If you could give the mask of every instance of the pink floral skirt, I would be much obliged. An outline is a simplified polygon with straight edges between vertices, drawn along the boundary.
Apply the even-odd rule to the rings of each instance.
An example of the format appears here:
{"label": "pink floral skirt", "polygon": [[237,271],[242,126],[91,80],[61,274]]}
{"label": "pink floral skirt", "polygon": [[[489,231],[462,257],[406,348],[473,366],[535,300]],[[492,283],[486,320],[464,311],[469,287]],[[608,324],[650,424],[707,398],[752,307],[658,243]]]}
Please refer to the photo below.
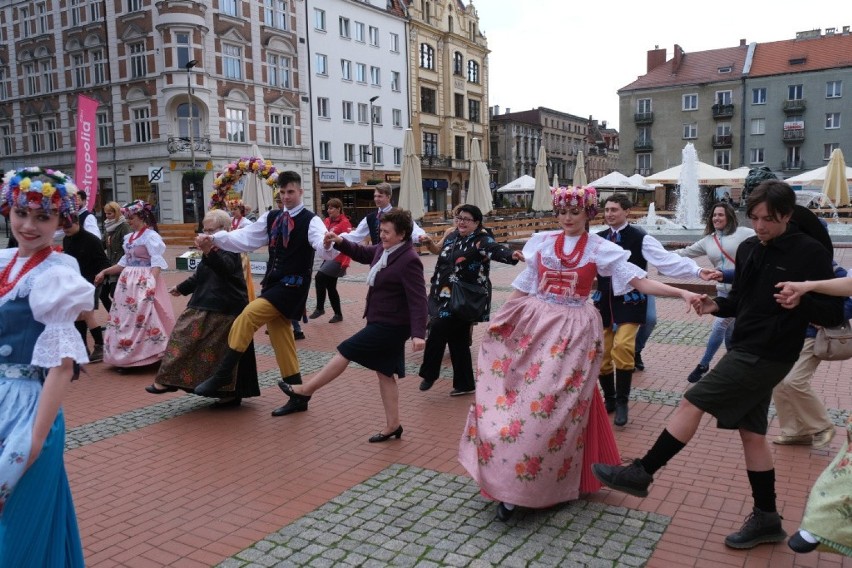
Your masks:
{"label": "pink floral skirt", "polygon": [[104,336],[104,363],[119,367],[130,367],[148,365],[160,360],[165,352],[167,341],[176,323],[170,299],[163,278],[154,278],[151,267],[126,267],[119,276]]}
{"label": "pink floral skirt", "polygon": [[492,319],[480,349],[476,373],[476,399],[470,410],[459,448],[459,460],[488,496],[494,499],[526,507],[541,508],[576,499],[580,494],[597,491],[601,486],[591,474],[591,463],[620,464],[619,451],[596,384],[602,358],[602,325],[599,313],[592,304],[562,305],[547,302],[533,295],[508,301]]}

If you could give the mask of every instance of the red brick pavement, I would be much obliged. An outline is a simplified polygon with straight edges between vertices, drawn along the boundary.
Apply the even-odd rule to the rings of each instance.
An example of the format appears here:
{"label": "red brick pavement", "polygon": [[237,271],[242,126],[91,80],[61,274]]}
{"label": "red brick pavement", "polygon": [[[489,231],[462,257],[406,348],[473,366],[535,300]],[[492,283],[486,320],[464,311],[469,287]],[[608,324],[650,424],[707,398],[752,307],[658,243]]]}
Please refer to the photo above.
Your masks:
{"label": "red brick pavement", "polygon": [[[365,440],[385,424],[374,373],[352,368],[315,396],[309,412],[283,418],[271,418],[270,411],[285,401],[277,388],[264,389],[261,397],[247,400],[240,409],[225,411],[201,409],[68,451],[66,458],[88,566],[207,566],[216,564],[395,462],[451,473],[464,474],[456,459],[457,442],[471,398],[449,398],[450,381],[440,381],[430,392],[420,393],[417,376],[401,380],[400,402],[405,432],[401,440],[375,445]],[[826,554],[795,555],[784,545],[762,546],[750,551],[731,551],[721,543],[725,535],[738,527],[752,506],[736,433],[717,430],[708,418],[693,441],[658,476],[648,498],[641,499],[603,490],[589,499],[669,515],[672,519],[648,566],[839,566],[852,567],[852,560]],[[153,379],[153,371],[121,376],[98,363],[72,388],[64,407],[69,427],[78,426],[184,394],[150,395],[142,390]],[[809,488],[839,447],[839,435],[828,450],[774,446],[780,506],[788,533],[797,529]],[[688,385],[684,379],[704,348],[652,342],[644,353],[648,370],[635,376],[637,388],[680,392]],[[324,318],[305,325],[306,340],[298,342],[299,349],[332,352],[337,343],[361,328],[365,284],[340,281],[339,288],[344,299],[344,323],[328,324]],[[664,426],[675,407],[634,402],[629,426],[615,433],[624,457],[640,456]],[[814,382],[831,408],[852,408],[848,379],[852,362],[823,363]],[[676,301],[663,300],[658,303],[660,320],[699,321]],[[497,266],[492,275],[495,286],[507,286],[520,268]],[[258,356],[260,372],[276,367],[271,356]],[[168,273],[168,284],[178,283],[186,273]],[[424,256],[427,281],[435,258]],[[476,326],[474,354],[484,329]],[[185,299],[174,299],[176,314],[185,306]],[[258,344],[269,344],[262,331],[255,337]],[[365,269],[353,266],[349,274],[362,274]],[[508,293],[499,290],[494,295],[500,302]],[[409,362],[419,361],[420,354],[409,354]],[[769,435],[778,434],[774,424]]]}

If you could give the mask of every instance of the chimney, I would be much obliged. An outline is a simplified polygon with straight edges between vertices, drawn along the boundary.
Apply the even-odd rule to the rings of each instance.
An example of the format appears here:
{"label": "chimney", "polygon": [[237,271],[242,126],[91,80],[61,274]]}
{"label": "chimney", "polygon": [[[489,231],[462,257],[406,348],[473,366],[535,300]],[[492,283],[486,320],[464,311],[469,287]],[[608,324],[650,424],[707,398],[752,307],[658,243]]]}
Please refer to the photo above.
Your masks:
{"label": "chimney", "polygon": [[498,116],[500,113],[500,106],[498,105],[494,105],[494,116]]}
{"label": "chimney", "polygon": [[509,114],[511,113],[511,109],[510,107],[506,107],[506,111],[505,114]]}
{"label": "chimney", "polygon": [[666,59],[666,49],[660,49],[656,44],[654,50],[648,50],[647,55],[647,72],[651,71],[657,67],[665,63]]}
{"label": "chimney", "polygon": [[675,44],[672,62],[671,74],[677,74],[683,58],[684,57],[684,53],[681,47],[677,44]]}
{"label": "chimney", "polygon": [[602,129],[606,129],[607,127],[607,121],[603,120],[605,121],[601,121],[601,127]]}
{"label": "chimney", "polygon": [[846,35],[850,33],[850,26],[846,25],[847,26],[843,26],[842,31],[843,34]]}
{"label": "chimney", "polygon": [[741,47],[746,46],[746,39],[741,37],[739,45]]}

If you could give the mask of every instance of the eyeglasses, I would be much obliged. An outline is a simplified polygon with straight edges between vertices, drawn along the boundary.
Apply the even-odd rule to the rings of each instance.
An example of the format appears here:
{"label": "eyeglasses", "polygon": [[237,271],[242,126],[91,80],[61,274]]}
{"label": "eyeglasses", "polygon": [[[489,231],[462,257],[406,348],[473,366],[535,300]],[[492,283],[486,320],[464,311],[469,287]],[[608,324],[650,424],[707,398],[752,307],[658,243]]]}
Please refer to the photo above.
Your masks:
{"label": "eyeglasses", "polygon": [[456,216],[455,219],[458,222],[474,222],[474,219],[469,217],[464,217]]}

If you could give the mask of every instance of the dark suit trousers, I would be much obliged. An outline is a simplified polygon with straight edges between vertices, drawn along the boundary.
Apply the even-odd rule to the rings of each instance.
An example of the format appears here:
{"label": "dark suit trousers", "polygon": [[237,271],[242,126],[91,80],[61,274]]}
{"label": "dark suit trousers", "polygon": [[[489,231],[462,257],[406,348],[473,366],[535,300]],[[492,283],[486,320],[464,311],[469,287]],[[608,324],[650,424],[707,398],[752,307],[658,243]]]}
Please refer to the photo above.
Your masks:
{"label": "dark suit trousers", "polygon": [[420,368],[419,375],[426,380],[433,382],[438,379],[445,347],[449,346],[453,372],[453,387],[458,390],[467,391],[474,390],[475,386],[470,349],[470,336],[471,324],[451,318],[432,318],[430,325],[429,332],[424,351],[423,362]]}

